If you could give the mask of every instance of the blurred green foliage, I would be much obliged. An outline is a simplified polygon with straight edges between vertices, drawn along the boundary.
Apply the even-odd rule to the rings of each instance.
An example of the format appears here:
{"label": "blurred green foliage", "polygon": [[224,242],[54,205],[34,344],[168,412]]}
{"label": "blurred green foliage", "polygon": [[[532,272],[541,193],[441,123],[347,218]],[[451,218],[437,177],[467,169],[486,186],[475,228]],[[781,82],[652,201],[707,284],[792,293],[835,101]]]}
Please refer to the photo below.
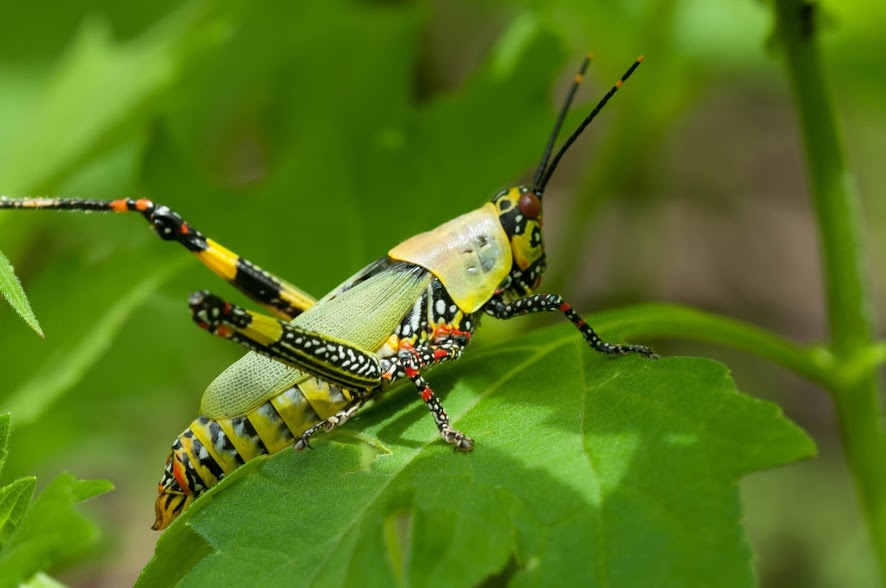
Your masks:
{"label": "blurred green foliage", "polygon": [[[99,534],[98,528],[74,509],[74,504],[112,489],[113,484],[102,480],[85,481],[78,480],[68,473],[56,477],[32,502],[36,481],[33,477],[22,477],[7,485],[0,487],[0,586],[5,588],[22,585],[41,571],[72,563],[89,551]],[[0,471],[7,457],[11,429],[9,413],[0,414]]]}
{"label": "blurred green foliage", "polygon": [[[753,131],[779,108],[790,114],[766,4],[747,0],[641,0],[621,3],[488,1],[275,3],[222,0],[186,3],[38,2],[0,5],[6,26],[0,40],[0,192],[10,196],[46,194],[98,198],[146,196],[170,206],[213,238],[318,296],[398,241],[476,206],[496,190],[525,178],[544,145],[563,71],[571,71],[588,48],[596,52],[587,95],[596,96],[640,52],[649,59],[572,154],[552,186],[546,226],[551,265],[548,283],[568,294],[577,308],[649,297],[690,300],[805,338],[816,317],[788,322],[785,308],[742,295],[752,273],[734,259],[737,297],[710,297],[707,290],[669,289],[664,276],[679,274],[680,249],[665,230],[673,200],[735,215],[736,201],[756,201],[754,178],[785,175],[789,179],[766,189],[762,209],[780,220],[785,233],[797,227],[776,196],[805,191],[790,155],[761,168],[743,155],[769,149]],[[27,407],[29,424],[20,426],[4,475],[50,475],[67,468],[81,478],[111,478],[117,487],[98,513],[111,535],[102,568],[133,579],[153,549],[150,505],[169,443],[195,415],[205,385],[240,352],[192,328],[185,303],[188,292],[208,287],[244,303],[183,252],[157,241],[138,217],[0,214],[0,248],[13,261],[47,337],[41,342],[6,306],[0,307],[3,389],[0,406]],[[882,107],[883,35],[886,6],[869,0],[824,4],[820,23],[847,124],[848,149],[864,195],[886,182],[878,154],[886,148]],[[807,537],[853,535],[859,523],[850,513],[842,530],[820,529],[807,516],[808,531],[785,533],[782,525],[758,525],[762,580],[773,585],[828,586],[847,569],[861,585],[875,582],[874,564],[863,547],[836,569]],[[739,359],[734,364],[741,389],[779,396],[786,381]],[[772,501],[786,506],[759,516],[787,520],[796,487],[786,483],[748,505],[751,517]],[[877,232],[886,216],[882,202],[868,198],[873,260],[886,261]],[[795,415],[827,442],[835,441],[817,413],[807,413],[805,394],[794,405]],[[766,237],[755,222],[727,252],[744,252]],[[810,511],[852,501],[843,493],[824,496]],[[841,474],[827,463],[812,465],[814,481]],[[787,304],[801,304],[773,281],[765,288]],[[795,565],[784,567],[773,554],[796,550]],[[485,325],[478,342],[503,336],[493,325]],[[703,284],[718,278],[696,269]],[[738,119],[731,128],[710,122]],[[606,280],[594,290],[580,284]],[[498,329],[526,329],[525,322]]]}

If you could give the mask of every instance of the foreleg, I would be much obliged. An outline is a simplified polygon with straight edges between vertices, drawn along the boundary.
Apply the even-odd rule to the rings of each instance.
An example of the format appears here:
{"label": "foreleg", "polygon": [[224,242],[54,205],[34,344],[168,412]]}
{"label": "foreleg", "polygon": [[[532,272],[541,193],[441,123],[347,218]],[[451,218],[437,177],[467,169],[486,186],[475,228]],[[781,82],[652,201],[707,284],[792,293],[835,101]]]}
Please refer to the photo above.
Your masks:
{"label": "foreleg", "polygon": [[487,303],[483,309],[487,314],[500,319],[508,319],[516,316],[540,312],[558,311],[565,315],[579,330],[586,341],[592,349],[601,353],[612,355],[621,355],[629,353],[637,353],[653,359],[658,357],[651,348],[645,346],[628,344],[613,344],[603,341],[594,330],[561,296],[554,294],[533,294],[509,303],[494,299]]}

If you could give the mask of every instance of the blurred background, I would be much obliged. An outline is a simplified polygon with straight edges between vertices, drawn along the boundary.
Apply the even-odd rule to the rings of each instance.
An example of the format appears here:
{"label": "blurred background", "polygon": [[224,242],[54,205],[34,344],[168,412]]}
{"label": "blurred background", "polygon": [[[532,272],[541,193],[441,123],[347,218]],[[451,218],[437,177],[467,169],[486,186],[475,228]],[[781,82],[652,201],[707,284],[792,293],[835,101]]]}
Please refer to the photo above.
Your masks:
{"label": "blurred background", "polygon": [[[0,194],[108,198],[144,196],[172,207],[207,235],[319,297],[398,241],[476,207],[498,190],[530,177],[569,81],[587,50],[595,55],[571,128],[641,52],[647,60],[564,161],[545,198],[545,235],[550,263],[543,290],[561,292],[584,313],[641,301],[676,301],[748,321],[803,343],[826,338],[816,234],[806,190],[801,148],[767,3],[753,0],[508,1],[442,0],[285,3],[238,0],[129,2],[100,1],[3,3],[0,42]],[[112,480],[118,489],[83,506],[103,528],[102,544],[91,559],[58,577],[73,586],[130,585],[153,552],[152,505],[169,444],[196,415],[202,390],[240,351],[193,328],[186,305],[188,293],[207,287],[242,304],[246,302],[180,249],[157,241],[140,217],[0,213],[0,248],[15,265],[47,337],[42,341],[4,304],[0,305],[0,408],[13,411],[14,433],[2,482],[33,473],[44,485],[60,471]],[[762,586],[876,586],[874,562],[841,451],[829,400],[821,390],[763,361],[724,348],[656,340],[660,351],[715,357],[730,366],[741,391],[777,402],[819,442],[819,459],[755,475],[741,482],[747,525]],[[849,160],[864,201],[869,266],[878,308],[883,309],[886,203],[877,187],[886,185],[882,155],[886,149],[886,4],[873,0],[823,1],[817,14],[825,60],[840,116]],[[528,322],[485,323],[477,345],[529,328]]]}

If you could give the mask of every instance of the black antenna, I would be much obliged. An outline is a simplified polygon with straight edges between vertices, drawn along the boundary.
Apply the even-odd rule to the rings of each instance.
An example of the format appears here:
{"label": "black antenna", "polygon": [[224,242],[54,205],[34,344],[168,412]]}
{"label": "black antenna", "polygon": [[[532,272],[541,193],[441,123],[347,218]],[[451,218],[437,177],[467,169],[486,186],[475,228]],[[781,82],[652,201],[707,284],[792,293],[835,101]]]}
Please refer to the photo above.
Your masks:
{"label": "black antenna", "polygon": [[532,184],[534,192],[539,192],[538,187],[549,161],[555,143],[574,97],[578,89],[584,78],[584,74],[592,59],[592,54],[588,53],[582,63],[575,77],[558,116],[551,134],[544,151]]}
{"label": "black antenna", "polygon": [[630,76],[643,60],[644,56],[640,55],[635,61],[615,84],[599,102],[567,140],[566,140],[549,165],[546,169],[540,182],[536,181],[533,187],[537,192],[543,192],[554,171],[565,153],[589,124],[603,108],[610,99]]}

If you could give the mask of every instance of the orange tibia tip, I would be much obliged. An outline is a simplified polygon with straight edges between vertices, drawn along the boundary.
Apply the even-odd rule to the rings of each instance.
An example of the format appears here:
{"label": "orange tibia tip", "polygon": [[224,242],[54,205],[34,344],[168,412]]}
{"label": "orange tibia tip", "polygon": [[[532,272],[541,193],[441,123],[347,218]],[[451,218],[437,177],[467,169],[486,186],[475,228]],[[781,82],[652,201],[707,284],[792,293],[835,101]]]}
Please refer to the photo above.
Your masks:
{"label": "orange tibia tip", "polygon": [[637,59],[636,61],[638,62],[642,62],[645,58],[645,55],[640,55]]}

